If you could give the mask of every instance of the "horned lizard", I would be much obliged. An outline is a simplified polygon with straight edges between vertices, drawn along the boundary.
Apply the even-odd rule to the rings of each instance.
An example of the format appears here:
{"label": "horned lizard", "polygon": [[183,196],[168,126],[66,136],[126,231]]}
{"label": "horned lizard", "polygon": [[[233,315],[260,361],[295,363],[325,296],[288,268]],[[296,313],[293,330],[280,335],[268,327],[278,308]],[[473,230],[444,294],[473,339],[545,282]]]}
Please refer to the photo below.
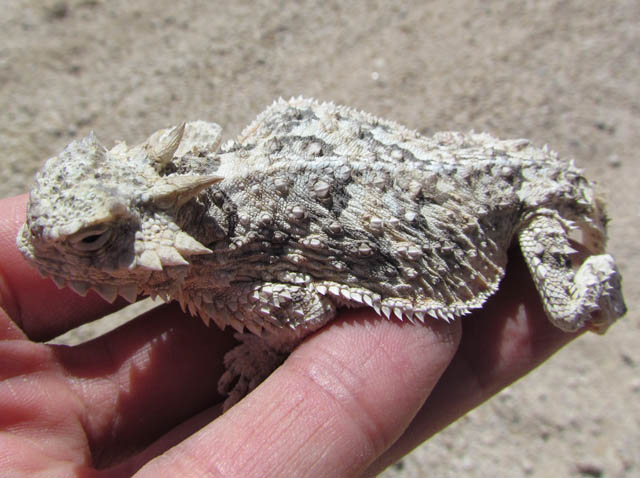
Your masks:
{"label": "horned lizard", "polygon": [[565,331],[574,331],[586,325],[600,332],[626,312],[614,258],[605,253],[606,220],[603,203],[581,171],[547,148],[534,148],[528,140],[499,140],[487,134],[443,132],[428,138],[395,123],[349,108],[302,98],[276,101],[242,132],[238,139],[221,145],[221,127],[201,120],[156,132],[142,144],[131,147],[121,142],[108,151],[93,133],[68,145],[58,156],[49,159],[38,174],[30,197],[26,221],[16,241],[21,251],[44,274],[84,295],[92,288],[110,302],[120,295],[132,302],[143,294],[179,301],[183,308],[222,328],[229,325],[239,331],[241,343],[224,357],[227,370],[218,384],[230,406],[263,380],[303,338],[332,320],[339,305],[371,307],[382,316],[423,322],[428,316],[447,322],[478,308],[495,292],[505,270],[508,246],[517,239],[550,321]]}

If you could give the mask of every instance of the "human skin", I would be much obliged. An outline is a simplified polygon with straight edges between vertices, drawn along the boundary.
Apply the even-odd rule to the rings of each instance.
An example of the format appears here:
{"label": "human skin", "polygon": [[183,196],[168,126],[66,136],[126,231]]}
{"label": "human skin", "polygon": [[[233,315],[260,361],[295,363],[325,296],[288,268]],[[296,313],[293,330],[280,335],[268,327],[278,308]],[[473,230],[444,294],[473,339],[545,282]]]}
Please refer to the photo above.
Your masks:
{"label": "human skin", "polygon": [[478,311],[451,324],[429,319],[425,325],[382,319],[368,308],[343,311],[335,321],[304,341],[267,380],[223,416],[216,384],[223,371],[222,357],[234,345],[232,334],[204,326],[201,321],[184,315],[175,304],[164,305],[93,341],[72,347],[43,343],[70,329],[122,308],[125,302],[108,304],[91,291],[84,299],[68,289],[59,290],[28,265],[15,247],[15,236],[25,217],[26,195],[0,201],[0,473],[4,476],[88,477],[225,476],[372,476],[530,370],[579,334],[566,334],[549,323],[518,251],[513,251],[499,291]]}

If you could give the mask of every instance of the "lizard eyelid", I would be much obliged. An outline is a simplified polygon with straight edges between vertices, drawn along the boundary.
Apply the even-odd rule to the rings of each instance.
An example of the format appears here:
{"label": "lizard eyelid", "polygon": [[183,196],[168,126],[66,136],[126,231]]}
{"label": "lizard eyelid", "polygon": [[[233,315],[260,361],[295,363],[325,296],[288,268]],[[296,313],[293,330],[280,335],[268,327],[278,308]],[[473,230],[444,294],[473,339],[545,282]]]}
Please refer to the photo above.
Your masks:
{"label": "lizard eyelid", "polygon": [[95,251],[103,247],[112,237],[112,229],[105,227],[100,227],[98,228],[94,228],[87,230],[75,235],[71,240],[74,247],[75,248],[82,251]]}

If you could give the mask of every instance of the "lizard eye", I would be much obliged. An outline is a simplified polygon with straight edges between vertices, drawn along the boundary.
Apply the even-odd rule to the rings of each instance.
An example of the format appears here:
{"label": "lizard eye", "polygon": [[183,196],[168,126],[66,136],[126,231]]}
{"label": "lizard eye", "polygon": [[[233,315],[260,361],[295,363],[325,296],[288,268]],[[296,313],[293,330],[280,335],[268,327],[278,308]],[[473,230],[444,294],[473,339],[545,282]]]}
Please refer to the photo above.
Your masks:
{"label": "lizard eye", "polygon": [[111,229],[105,227],[101,228],[97,228],[85,231],[73,237],[72,242],[75,248],[82,251],[96,251],[102,247],[111,239],[112,235]]}

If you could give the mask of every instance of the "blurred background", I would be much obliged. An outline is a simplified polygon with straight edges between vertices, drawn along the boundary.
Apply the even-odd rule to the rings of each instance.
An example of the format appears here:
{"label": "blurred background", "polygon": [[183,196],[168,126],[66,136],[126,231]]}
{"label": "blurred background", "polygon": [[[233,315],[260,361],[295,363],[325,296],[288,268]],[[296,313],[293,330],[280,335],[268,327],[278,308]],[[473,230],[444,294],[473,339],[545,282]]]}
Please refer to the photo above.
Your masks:
{"label": "blurred background", "polygon": [[278,96],[304,95],[346,104],[402,123],[427,135],[442,130],[485,131],[502,138],[528,137],[540,146],[547,143],[564,157],[574,158],[607,197],[611,219],[609,249],[620,265],[629,314],[603,337],[584,336],[536,370],[429,441],[384,473],[383,477],[478,477],[495,476],[640,477],[640,334],[637,311],[640,300],[638,240],[640,217],[640,4],[637,0],[601,1],[544,0],[479,2],[469,0],[324,2],[164,0],[82,0],[50,1],[4,0],[0,24],[0,198],[26,192],[40,163],[92,129],[108,147],[121,138],[135,144],[155,130],[186,120],[203,119],[221,124],[229,140]]}

